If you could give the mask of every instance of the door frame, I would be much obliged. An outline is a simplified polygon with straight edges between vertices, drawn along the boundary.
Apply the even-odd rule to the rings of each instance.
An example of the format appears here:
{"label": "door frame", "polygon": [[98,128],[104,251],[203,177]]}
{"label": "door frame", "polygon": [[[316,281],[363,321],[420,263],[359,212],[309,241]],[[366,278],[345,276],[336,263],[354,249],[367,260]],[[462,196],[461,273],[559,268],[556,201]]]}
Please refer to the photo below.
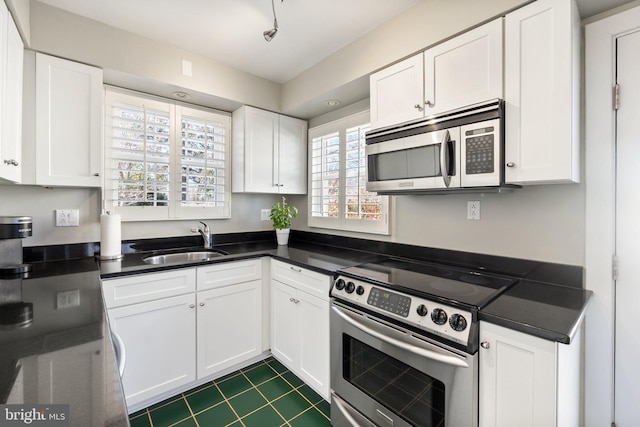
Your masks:
{"label": "door frame", "polygon": [[585,366],[584,419],[586,427],[609,425],[614,421],[614,377],[615,299],[612,258],[615,252],[615,234],[616,116],[613,106],[612,97],[616,74],[616,38],[640,28],[640,6],[635,1],[632,6],[628,5],[613,10],[599,20],[585,23],[585,189],[585,284],[594,294],[586,315],[585,342]]}

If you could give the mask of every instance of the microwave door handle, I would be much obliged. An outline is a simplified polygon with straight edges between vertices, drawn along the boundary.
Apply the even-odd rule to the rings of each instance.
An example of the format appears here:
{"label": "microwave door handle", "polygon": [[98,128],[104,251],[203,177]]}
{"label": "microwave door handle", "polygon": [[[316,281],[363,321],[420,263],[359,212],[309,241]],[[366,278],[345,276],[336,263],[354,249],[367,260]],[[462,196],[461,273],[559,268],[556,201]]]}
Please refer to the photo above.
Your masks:
{"label": "microwave door handle", "polygon": [[449,130],[446,130],[443,138],[441,143],[440,158],[440,162],[441,172],[444,183],[447,188],[450,186],[451,178],[448,174],[449,165],[448,146],[447,146],[450,141],[450,135]]}

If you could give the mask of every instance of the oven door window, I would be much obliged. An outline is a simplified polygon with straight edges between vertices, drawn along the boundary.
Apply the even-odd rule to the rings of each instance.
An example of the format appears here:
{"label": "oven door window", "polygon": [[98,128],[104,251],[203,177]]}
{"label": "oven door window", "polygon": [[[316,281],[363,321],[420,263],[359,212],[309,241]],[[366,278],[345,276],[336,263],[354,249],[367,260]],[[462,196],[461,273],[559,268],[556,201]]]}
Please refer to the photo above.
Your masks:
{"label": "oven door window", "polygon": [[[440,153],[441,145],[437,144],[380,153],[368,155],[368,173],[369,181],[383,181],[403,179],[430,178],[442,176],[440,161]],[[446,145],[448,152],[448,158],[453,159],[455,155],[454,150],[454,143],[450,140]],[[456,174],[455,167],[455,162],[449,161],[449,166],[448,175],[452,176]]]}
{"label": "oven door window", "polygon": [[348,335],[343,334],[343,378],[364,393],[401,417],[413,426],[435,427],[444,426],[445,400],[445,387],[442,382],[399,361]]}

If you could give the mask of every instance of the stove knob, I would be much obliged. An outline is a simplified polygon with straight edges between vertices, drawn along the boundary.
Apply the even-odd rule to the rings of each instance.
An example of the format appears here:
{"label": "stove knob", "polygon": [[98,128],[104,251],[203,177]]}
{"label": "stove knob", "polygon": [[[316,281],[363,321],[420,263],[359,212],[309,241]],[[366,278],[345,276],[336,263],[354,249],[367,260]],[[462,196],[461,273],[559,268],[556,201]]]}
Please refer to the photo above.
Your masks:
{"label": "stove knob", "polygon": [[467,325],[467,321],[462,315],[458,314],[452,314],[450,317],[449,322],[450,326],[456,331],[463,331],[466,329]]}
{"label": "stove knob", "polygon": [[356,291],[357,295],[363,295],[365,292],[365,290],[363,286],[359,285],[358,287],[357,285]]}
{"label": "stove knob", "polygon": [[345,289],[345,291],[349,294],[353,293],[355,289],[355,285],[354,283],[350,281],[351,282],[347,282]]}
{"label": "stove knob", "polygon": [[340,278],[336,280],[335,284],[335,288],[338,290],[343,290],[345,286],[345,281],[342,279]]}
{"label": "stove knob", "polygon": [[428,314],[428,310],[426,306],[423,304],[422,304],[417,307],[416,311],[418,315],[423,317],[427,315]]}
{"label": "stove knob", "polygon": [[438,325],[444,325],[447,321],[447,315],[446,313],[443,309],[437,308],[432,311],[431,316],[432,321]]}

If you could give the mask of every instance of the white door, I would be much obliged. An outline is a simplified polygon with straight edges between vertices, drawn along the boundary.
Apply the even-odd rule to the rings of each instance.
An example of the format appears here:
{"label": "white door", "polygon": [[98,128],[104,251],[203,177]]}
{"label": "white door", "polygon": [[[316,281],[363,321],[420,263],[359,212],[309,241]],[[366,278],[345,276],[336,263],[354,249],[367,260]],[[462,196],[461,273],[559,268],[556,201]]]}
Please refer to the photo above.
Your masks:
{"label": "white door", "polygon": [[423,54],[417,54],[371,75],[370,80],[370,117],[371,129],[397,124],[407,121],[424,117],[424,71]]}
{"label": "white door", "polygon": [[198,307],[197,314],[197,373],[198,379],[214,374],[259,355],[262,350],[262,280],[255,281],[199,292],[197,296]]}
{"label": "white door", "polygon": [[617,38],[617,81],[620,86],[620,106],[617,112],[617,166],[616,249],[619,265],[618,275],[615,287],[616,312],[615,318],[615,427],[640,426],[640,366],[637,361],[640,350],[640,336],[635,329],[637,305],[640,300],[640,274],[637,267],[640,263],[640,222],[637,217],[640,210],[640,193],[638,189],[638,164],[640,160],[640,80],[640,31]]}
{"label": "white door", "polygon": [[300,371],[302,378],[326,399],[329,400],[329,361],[330,357],[329,350],[329,301],[298,291],[298,313],[297,322],[300,328]]}
{"label": "white door", "polygon": [[271,350],[274,356],[292,370],[298,367],[299,358],[298,341],[299,327],[297,323],[297,306],[295,302],[297,297],[297,293],[295,289],[278,281],[272,280],[271,283]]}
{"label": "white door", "polygon": [[196,334],[195,327],[196,315],[194,294],[187,294],[173,297],[115,308],[108,310],[110,327],[122,337],[126,351],[126,364],[122,379],[123,387],[128,408],[132,411],[138,409],[137,404],[194,381],[196,377]]}
{"label": "white door", "polygon": [[503,33],[502,17],[425,51],[424,58],[425,90],[425,115],[428,116],[440,113],[497,98],[503,98]]}

